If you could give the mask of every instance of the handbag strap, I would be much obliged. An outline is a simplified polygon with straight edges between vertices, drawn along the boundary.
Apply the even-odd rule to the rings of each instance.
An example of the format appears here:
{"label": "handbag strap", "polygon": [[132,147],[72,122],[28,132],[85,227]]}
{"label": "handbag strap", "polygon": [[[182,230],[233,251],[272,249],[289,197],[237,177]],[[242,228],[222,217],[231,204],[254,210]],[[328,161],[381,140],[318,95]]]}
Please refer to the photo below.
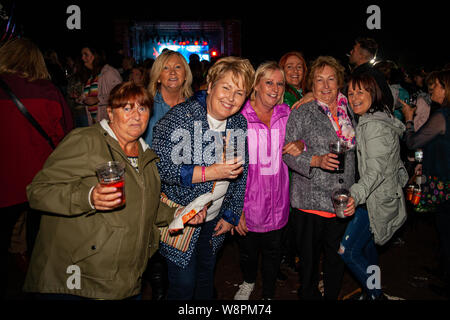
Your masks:
{"label": "handbag strap", "polygon": [[28,111],[26,108],[13,92],[11,90],[4,80],[0,78],[0,86],[9,96],[15,104],[19,110],[28,120],[33,126],[48,142],[52,149],[55,149],[55,145],[51,139],[34,118]]}

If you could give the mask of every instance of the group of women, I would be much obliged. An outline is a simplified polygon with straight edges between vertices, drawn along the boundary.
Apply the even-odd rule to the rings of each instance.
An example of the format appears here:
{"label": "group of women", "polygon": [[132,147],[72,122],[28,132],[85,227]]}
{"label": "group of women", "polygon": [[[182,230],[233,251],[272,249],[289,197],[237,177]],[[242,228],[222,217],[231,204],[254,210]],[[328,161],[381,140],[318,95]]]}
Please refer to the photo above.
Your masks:
{"label": "group of women", "polygon": [[[406,128],[383,103],[381,91],[373,78],[367,75],[350,76],[347,96],[341,92],[344,85],[344,68],[332,57],[322,56],[313,61],[308,74],[303,56],[295,52],[285,55],[279,63],[269,62],[261,64],[256,71],[247,59],[232,57],[221,58],[207,71],[207,91],[193,95],[190,89],[192,75],[184,58],[176,52],[166,51],[159,56],[153,65],[149,89],[127,82],[115,86],[110,93],[106,118],[89,127],[72,130],[52,154],[27,189],[30,206],[45,212],[24,287],[26,291],[39,292],[41,298],[67,298],[120,299],[140,297],[141,279],[148,260],[158,249],[167,262],[169,283],[168,299],[212,299],[214,295],[214,269],[217,255],[227,232],[239,234],[240,261],[244,279],[234,299],[248,299],[254,287],[258,262],[258,251],[262,251],[263,299],[274,299],[284,229],[290,218],[300,259],[300,296],[305,299],[318,299],[322,297],[318,289],[320,255],[324,252],[323,274],[325,299],[338,299],[346,263],[364,287],[369,299],[383,299],[381,288],[367,288],[368,266],[378,264],[375,244],[385,244],[406,219],[405,203],[402,190],[408,178],[399,154],[399,140]],[[178,237],[187,244],[182,249],[173,241],[161,240],[160,234],[180,211],[201,196],[212,192],[212,201],[186,224],[183,232],[169,237]],[[121,161],[126,167],[125,187],[126,205],[120,203],[121,191],[98,183],[94,167],[107,161]],[[344,219],[336,217],[330,196],[335,188],[349,188],[351,196]],[[329,144],[339,140],[347,145],[344,170],[337,172],[338,157],[329,151]],[[81,286],[68,285],[71,265],[79,267]],[[303,96],[307,89],[312,93],[313,100],[291,110],[292,105]],[[450,82],[442,85],[447,96],[440,103],[447,107]],[[438,134],[448,135],[445,129]]]}

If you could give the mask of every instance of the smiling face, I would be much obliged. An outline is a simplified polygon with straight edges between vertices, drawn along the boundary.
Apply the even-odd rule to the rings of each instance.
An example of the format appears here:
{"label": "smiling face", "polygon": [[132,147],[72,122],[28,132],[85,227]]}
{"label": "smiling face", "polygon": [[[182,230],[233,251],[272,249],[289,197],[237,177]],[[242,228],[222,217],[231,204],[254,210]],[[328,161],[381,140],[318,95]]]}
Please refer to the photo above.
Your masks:
{"label": "smiling face", "polygon": [[267,72],[265,76],[263,76],[255,87],[256,95],[256,99],[257,103],[267,109],[271,109],[280,102],[284,93],[284,76],[280,70],[273,70]]}
{"label": "smiling face", "polygon": [[312,91],[315,98],[320,101],[330,106],[336,103],[339,89],[337,75],[336,77],[336,72],[333,68],[326,64],[323,68],[317,69],[314,75],[313,82]]}
{"label": "smiling face", "polygon": [[370,92],[358,84],[350,83],[348,89],[348,97],[349,103],[351,107],[355,114],[357,114],[361,116],[367,112],[370,108],[372,103],[372,98]]}
{"label": "smiling face", "polygon": [[233,76],[231,71],[230,70],[214,83],[210,83],[208,86],[207,107],[207,113],[215,119],[220,121],[225,120],[239,111],[244,102],[246,97],[246,93],[242,78],[239,75],[237,83],[233,80]]}
{"label": "smiling face", "polygon": [[81,51],[81,57],[84,64],[89,70],[93,69],[93,64],[95,57],[94,55],[89,48],[83,48]]}
{"label": "smiling face", "polygon": [[283,68],[286,76],[286,82],[294,87],[298,89],[300,89],[304,73],[302,61],[296,56],[292,55],[287,58],[286,63]]}
{"label": "smiling face", "polygon": [[161,85],[161,89],[169,91],[177,90],[181,90],[184,83],[186,79],[186,71],[182,62],[179,56],[173,55],[166,62],[163,67],[160,75],[158,81]]}

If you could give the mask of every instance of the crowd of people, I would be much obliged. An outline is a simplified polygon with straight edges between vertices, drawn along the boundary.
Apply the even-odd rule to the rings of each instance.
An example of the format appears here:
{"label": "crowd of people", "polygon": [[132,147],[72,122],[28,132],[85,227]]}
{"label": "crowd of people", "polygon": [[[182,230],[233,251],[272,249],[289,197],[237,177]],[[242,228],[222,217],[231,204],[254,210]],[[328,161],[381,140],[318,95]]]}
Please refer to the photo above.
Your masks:
{"label": "crowd of people", "polygon": [[[43,54],[33,42],[23,37],[6,41],[0,48],[0,100],[4,108],[0,135],[1,147],[9,152],[0,170],[3,178],[0,207],[4,221],[1,225],[2,249],[2,297],[6,298],[7,263],[8,252],[15,252],[26,276],[23,290],[36,299],[142,299],[142,281],[151,283],[153,300],[209,300],[214,298],[214,273],[217,256],[227,235],[236,237],[243,280],[234,296],[234,300],[249,300],[254,288],[261,254],[262,298],[269,300],[275,296],[277,278],[283,277],[280,267],[283,263],[299,270],[299,298],[307,300],[338,300],[346,266],[362,287],[361,300],[385,300],[381,287],[368,286],[369,266],[379,266],[377,248],[393,238],[405,223],[410,206],[405,199],[406,186],[417,181],[421,187],[421,199],[414,209],[435,214],[442,256],[441,263],[447,298],[450,273],[449,205],[450,173],[450,69],[445,67],[428,73],[420,68],[406,72],[393,61],[373,62],[379,46],[372,38],[357,38],[348,55],[352,67],[348,70],[333,56],[320,56],[307,62],[301,52],[293,51],[257,66],[244,57],[224,56],[209,62],[192,55],[188,62],[179,52],[164,50],[158,57],[138,63],[131,57],[122,57],[120,64],[109,59],[102,50],[91,44],[82,45],[78,58],[69,58],[62,64],[53,50]],[[110,161],[121,163],[126,173],[124,188],[100,184],[95,170],[99,165]],[[173,220],[206,197],[211,200],[198,206],[177,232],[169,228]],[[348,195],[342,219],[333,203],[332,194],[343,189]],[[78,267],[80,277],[69,284],[68,268]],[[413,156],[417,150],[423,151],[423,161],[417,162]],[[320,269],[323,273],[324,294],[319,291]],[[340,155],[330,148],[336,142],[343,148]],[[21,101],[32,117],[24,116]]]}

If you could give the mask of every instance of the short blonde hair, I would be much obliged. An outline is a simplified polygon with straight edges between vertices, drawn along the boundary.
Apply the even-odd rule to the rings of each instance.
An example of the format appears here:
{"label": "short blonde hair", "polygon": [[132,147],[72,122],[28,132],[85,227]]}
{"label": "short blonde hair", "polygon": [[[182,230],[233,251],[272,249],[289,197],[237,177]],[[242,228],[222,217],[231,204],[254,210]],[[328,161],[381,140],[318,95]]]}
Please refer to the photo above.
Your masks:
{"label": "short blonde hair", "polygon": [[213,87],[215,83],[221,79],[227,72],[232,72],[232,78],[235,83],[238,84],[240,76],[242,79],[244,88],[247,97],[250,93],[254,79],[255,71],[252,65],[248,59],[241,58],[237,57],[230,56],[219,59],[208,71],[207,78],[206,77],[207,86]]}
{"label": "short blonde hair", "polygon": [[6,41],[0,48],[0,74],[16,74],[31,81],[42,79],[50,80],[51,78],[46,66],[43,55],[39,48],[30,40],[26,38],[16,38]]}
{"label": "short blonde hair", "polygon": [[175,51],[170,50],[166,50],[159,55],[154,62],[151,69],[150,74],[150,79],[148,87],[148,90],[152,99],[154,98],[156,94],[160,87],[158,80],[162,72],[165,65],[169,59],[173,56],[178,56],[180,59],[185,70],[186,75],[186,79],[183,84],[182,89],[182,96],[186,99],[193,95],[192,86],[193,77],[189,66],[185,58],[179,53]]}
{"label": "short blonde hair", "polygon": [[[257,85],[261,80],[261,79],[275,71],[278,70],[280,71],[283,77],[284,84],[285,84],[286,80],[285,79],[285,74],[283,68],[276,63],[278,62],[273,61],[269,61],[260,65],[257,69],[255,73],[254,80],[252,87],[252,91],[250,99],[253,100],[256,98],[256,93],[255,88]],[[283,87],[283,92],[281,95],[280,100],[276,103],[279,104],[283,103],[284,95],[284,86]]]}
{"label": "short blonde hair", "polygon": [[315,75],[316,71],[323,69],[325,66],[329,66],[335,70],[337,79],[338,86],[340,89],[344,87],[344,83],[345,69],[334,57],[328,56],[319,56],[311,65],[310,71],[308,75],[307,82],[307,86],[308,90],[312,90]]}

